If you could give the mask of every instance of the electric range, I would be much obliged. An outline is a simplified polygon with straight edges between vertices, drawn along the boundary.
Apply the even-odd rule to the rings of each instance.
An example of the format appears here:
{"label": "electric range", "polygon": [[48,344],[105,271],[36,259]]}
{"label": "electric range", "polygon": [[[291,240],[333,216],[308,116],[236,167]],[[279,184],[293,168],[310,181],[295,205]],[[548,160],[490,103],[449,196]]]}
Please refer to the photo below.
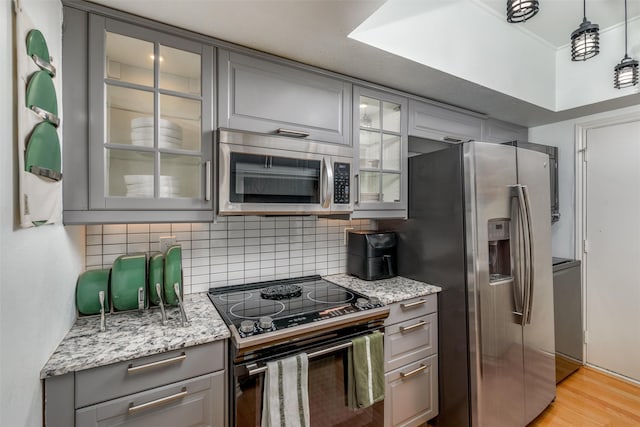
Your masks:
{"label": "electric range", "polygon": [[256,348],[306,339],[313,336],[326,336],[333,331],[351,327],[386,318],[389,310],[378,298],[371,298],[323,279],[319,275],[239,285],[209,289],[208,296],[230,329],[235,349]]}

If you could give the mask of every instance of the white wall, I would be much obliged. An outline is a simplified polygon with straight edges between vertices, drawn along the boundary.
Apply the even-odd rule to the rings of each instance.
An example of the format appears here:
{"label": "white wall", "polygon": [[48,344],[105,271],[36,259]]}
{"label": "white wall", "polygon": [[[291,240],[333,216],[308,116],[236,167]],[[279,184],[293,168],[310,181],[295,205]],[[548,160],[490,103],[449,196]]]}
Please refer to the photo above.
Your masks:
{"label": "white wall", "polygon": [[543,107],[552,110],[556,108],[555,89],[555,66],[556,50],[547,43],[522,31],[518,31],[502,17],[490,12],[475,2],[456,0],[440,1],[408,0],[390,0],[382,6],[362,24],[351,33],[348,37],[450,74]]}
{"label": "white wall", "polygon": [[[0,427],[33,427],[42,425],[42,390],[39,371],[74,321],[74,291],[76,278],[83,266],[84,227],[65,227],[57,225],[28,229],[17,229],[17,155],[15,129],[15,107],[10,97],[14,89],[12,49],[13,43],[11,1],[0,0],[0,93],[4,96],[0,105],[0,145],[3,151],[0,160]],[[62,12],[60,0],[22,0],[24,8],[29,11],[34,23],[45,35],[56,66],[61,72],[61,28]],[[57,93],[61,94],[59,78],[57,78]]]}
{"label": "white wall", "polygon": [[[559,191],[561,219],[552,226],[552,238],[553,256],[571,258],[575,258],[575,153],[575,125],[595,120],[625,115],[634,112],[640,111],[640,105],[626,108],[551,124],[535,127],[529,129],[529,141],[556,146],[559,148]],[[629,137],[637,138],[637,135],[629,135]]]}
{"label": "white wall", "polygon": [[[617,89],[613,88],[614,68],[624,56],[624,25],[618,25],[600,31],[600,54],[584,62],[571,62],[570,57],[570,44],[557,50],[556,59],[557,76],[556,83],[556,111],[564,110],[607,100],[640,92],[638,86],[624,89]],[[640,17],[629,21],[628,28],[628,36],[629,56],[634,59],[640,59]]]}

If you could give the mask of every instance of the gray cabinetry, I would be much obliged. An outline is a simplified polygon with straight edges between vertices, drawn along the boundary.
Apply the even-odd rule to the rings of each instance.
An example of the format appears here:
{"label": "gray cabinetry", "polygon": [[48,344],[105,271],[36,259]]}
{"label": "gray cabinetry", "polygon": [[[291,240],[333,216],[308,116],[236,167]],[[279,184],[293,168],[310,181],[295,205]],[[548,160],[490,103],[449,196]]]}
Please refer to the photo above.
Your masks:
{"label": "gray cabinetry", "polygon": [[355,200],[353,218],[407,218],[407,128],[406,122],[407,100],[400,96],[362,87],[354,87],[353,124],[354,156]]}
{"label": "gray cabinetry", "polygon": [[528,138],[528,130],[527,128],[510,123],[501,121],[494,119],[488,119],[485,123],[483,129],[483,135],[481,140],[486,142],[501,143],[513,141],[526,141]]}
{"label": "gray cabinetry", "polygon": [[385,407],[385,427],[401,426],[405,427],[421,425],[438,415],[437,306],[437,296],[435,294],[391,304],[389,317],[385,322],[385,378],[386,382]]}
{"label": "gray cabinetry", "polygon": [[222,427],[226,425],[227,414],[226,379],[225,371],[226,361],[226,341],[216,342],[76,372],[45,379],[45,427],[128,426],[209,426]]}
{"label": "gray cabinetry", "polygon": [[483,118],[477,117],[437,106],[413,100],[409,100],[409,110],[408,131],[409,135],[424,138],[452,143],[458,143],[473,140],[480,140],[482,136]]}
{"label": "gray cabinetry", "polygon": [[64,223],[76,223],[187,221],[213,220],[213,107],[213,46],[65,6],[63,36],[63,107],[69,122],[64,125]]}
{"label": "gray cabinetry", "polygon": [[220,49],[218,53],[219,120],[220,127],[264,133],[303,137],[316,141],[333,143],[350,144],[351,83],[302,69],[239,53]]}
{"label": "gray cabinetry", "polygon": [[426,421],[437,415],[438,411],[438,395],[437,354],[407,365],[386,375],[385,414],[385,426],[413,426],[424,425]]}
{"label": "gray cabinetry", "polygon": [[94,427],[112,425],[132,427],[136,426],[173,427],[223,427],[224,400],[220,399],[221,393],[224,389],[224,372],[218,372],[132,395],[80,409],[76,411],[76,427]]}

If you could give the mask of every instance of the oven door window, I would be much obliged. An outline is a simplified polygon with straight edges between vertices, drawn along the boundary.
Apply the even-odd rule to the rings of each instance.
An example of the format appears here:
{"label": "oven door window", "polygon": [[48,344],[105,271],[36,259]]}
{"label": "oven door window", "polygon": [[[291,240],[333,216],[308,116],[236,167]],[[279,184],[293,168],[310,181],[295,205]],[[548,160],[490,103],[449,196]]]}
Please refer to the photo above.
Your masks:
{"label": "oven door window", "polygon": [[321,161],[239,153],[232,152],[230,156],[230,201],[238,203],[281,203],[304,204],[317,204],[320,200],[320,177]]}
{"label": "oven door window", "polygon": [[[332,427],[336,426],[359,427],[382,427],[384,423],[384,401],[379,402],[367,408],[355,410],[348,408],[347,403],[346,379],[347,353],[346,349],[323,356],[309,359],[308,384],[310,419],[310,425],[314,427]],[[255,427],[261,425],[262,400],[264,373],[252,376],[242,375],[235,378],[235,418],[237,427]]]}

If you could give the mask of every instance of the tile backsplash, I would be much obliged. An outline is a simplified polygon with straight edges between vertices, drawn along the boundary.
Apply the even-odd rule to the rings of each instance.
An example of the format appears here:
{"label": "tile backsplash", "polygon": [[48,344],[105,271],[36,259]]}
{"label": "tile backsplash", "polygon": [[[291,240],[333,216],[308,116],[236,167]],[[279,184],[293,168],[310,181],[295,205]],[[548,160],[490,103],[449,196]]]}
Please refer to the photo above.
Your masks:
{"label": "tile backsplash", "polygon": [[164,236],[175,236],[183,251],[184,290],[186,294],[206,291],[209,287],[222,286],[316,274],[335,274],[346,272],[346,247],[344,243],[345,229],[365,230],[374,228],[374,222],[367,220],[339,220],[310,217],[219,217],[216,223],[133,224],[97,225],[86,226],[86,269],[109,268],[118,256],[126,253],[160,251],[159,237]]}

